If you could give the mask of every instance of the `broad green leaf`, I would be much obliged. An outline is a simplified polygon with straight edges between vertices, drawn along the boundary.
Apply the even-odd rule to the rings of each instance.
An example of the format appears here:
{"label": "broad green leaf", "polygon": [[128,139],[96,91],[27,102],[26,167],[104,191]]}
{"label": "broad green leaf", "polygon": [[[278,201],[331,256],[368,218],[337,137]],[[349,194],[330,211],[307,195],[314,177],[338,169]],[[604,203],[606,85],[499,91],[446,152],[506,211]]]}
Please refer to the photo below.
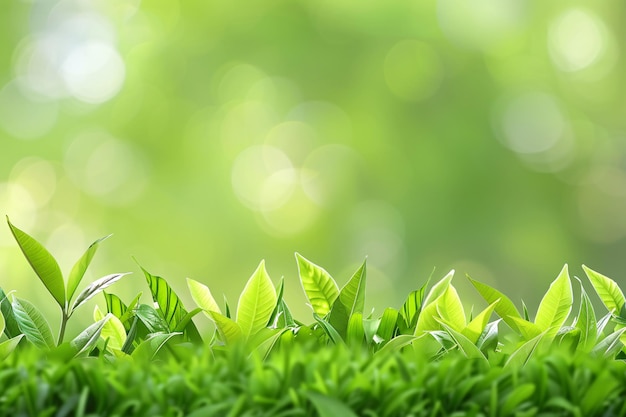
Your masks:
{"label": "broad green leaf", "polygon": [[414,332],[417,321],[422,308],[426,289],[429,282],[428,280],[419,290],[413,291],[409,294],[400,311],[402,321],[400,326],[400,331],[405,334]]}
{"label": "broad green leaf", "polygon": [[472,320],[461,332],[465,336],[475,344],[483,332],[488,323],[491,316],[496,306],[500,300],[496,300],[487,307]]}
{"label": "broad green leaf", "polygon": [[329,317],[329,321],[338,332],[345,337],[347,331],[348,323],[353,314],[358,313],[363,313],[365,298],[366,272],[366,262],[365,260],[351,278],[341,290],[338,297],[334,302]]}
{"label": "broad green leaf", "polygon": [[82,256],[73,267],[69,275],[67,285],[67,301],[71,300],[75,292],[91,262],[97,250],[100,243],[110,237],[112,235],[108,235],[93,242]]}
{"label": "broad green leaf", "polygon": [[58,264],[54,257],[38,242],[33,238],[13,225],[7,215],[7,221],[12,233],[24,255],[36,274],[63,310],[66,303],[65,290],[65,286],[62,274]]}
{"label": "broad green leaf", "polygon": [[179,323],[187,313],[182,304],[181,300],[166,281],[164,278],[157,276],[151,274],[143,268],[141,268],[145,276],[151,292],[153,301],[157,304],[159,310],[167,323],[170,330],[175,329]]}
{"label": "broad green leaf", "polygon": [[452,327],[459,332],[464,329],[466,325],[465,312],[461,301],[456,290],[452,284],[450,284],[436,302],[438,315],[448,323]]}
{"label": "broad green leaf", "polygon": [[615,315],[620,315],[624,306],[626,300],[623,293],[615,281],[583,265],[583,268],[587,276],[599,297],[608,310]]}
{"label": "broad green leaf", "polygon": [[578,314],[575,325],[580,331],[580,343],[583,347],[587,348],[595,343],[597,335],[597,323],[594,309],[590,300],[580,280],[578,280],[580,284],[581,294],[581,300]]}
{"label": "broad green leaf", "polygon": [[169,340],[181,333],[158,333],[160,334],[155,334],[146,340],[140,343],[131,355],[133,359],[144,362],[152,362],[162,348],[166,345]]}
{"label": "broad green leaf", "polygon": [[313,313],[314,319],[318,322],[320,326],[325,332],[331,341],[335,344],[344,344],[344,340],[334,327],[327,321],[315,313]]}
{"label": "broad green leaf", "polygon": [[598,342],[596,346],[591,350],[590,354],[598,356],[602,356],[606,358],[613,358],[617,353],[621,351],[624,346],[624,344],[621,340],[626,330],[626,328],[620,328]]}
{"label": "broad green leaf", "polygon": [[50,349],[56,346],[51,331],[50,326],[41,313],[34,305],[27,301],[14,296],[12,304],[14,315],[21,332],[25,335],[26,339],[35,345],[38,349]]}
{"label": "broad green leaf", "polygon": [[530,359],[536,351],[540,343],[543,339],[546,333],[544,332],[529,340],[522,345],[512,353],[505,363],[505,367],[519,368],[525,365]]}
{"label": "broad green leaf", "polygon": [[567,263],[563,268],[559,275],[551,284],[548,290],[544,296],[539,306],[535,320],[535,324],[542,331],[548,330],[548,336],[553,336],[557,333],[559,328],[564,324],[568,317],[572,308],[573,302],[573,293],[569,276]]}
{"label": "broad green leaf", "polygon": [[103,291],[107,307],[107,312],[112,314],[120,320],[124,325],[126,331],[129,331],[131,326],[131,319],[134,315],[134,310],[140,299],[143,293],[139,292],[135,298],[131,302],[127,307],[119,297],[114,294],[110,294]]}
{"label": "broad green leaf", "polygon": [[498,326],[501,319],[495,321],[487,324],[476,342],[476,346],[484,353],[491,351],[495,351],[498,345],[498,339],[499,331]]}
{"label": "broad green leaf", "polygon": [[[518,330],[525,340],[530,340],[542,333],[542,329],[541,329],[535,324],[529,321],[527,321],[521,318],[515,317],[510,318],[516,325]],[[553,329],[554,332],[558,331],[558,329],[555,330]]]}
{"label": "broad green leaf", "polygon": [[355,413],[342,402],[334,398],[315,392],[308,392],[307,396],[316,409],[319,417],[358,417]]}
{"label": "broad green leaf", "polygon": [[265,360],[283,334],[289,330],[285,328],[280,329],[264,328],[259,332],[257,333],[247,342],[248,351],[255,351]]}
{"label": "broad green leaf", "polygon": [[440,323],[445,330],[452,338],[455,342],[458,348],[465,357],[472,359],[481,359],[486,361],[487,359],[478,347],[470,340],[451,326],[444,321],[440,321]]}
{"label": "broad green leaf", "polygon": [[78,307],[100,292],[114,283],[120,279],[124,276],[131,273],[118,273],[105,276],[93,282],[80,292],[70,310],[70,314]]}
{"label": "broad green leaf", "polygon": [[8,357],[15,349],[24,336],[24,333],[17,336],[4,341],[0,345],[0,363]]}
{"label": "broad green leaf", "polygon": [[187,282],[190,293],[192,298],[198,307],[202,308],[204,312],[207,317],[209,316],[209,311],[214,311],[221,314],[222,313],[217,303],[211,293],[210,289],[205,285],[193,279],[187,278]]}
{"label": "broad green leaf", "polygon": [[489,303],[493,303],[497,300],[500,300],[495,309],[496,313],[500,316],[507,325],[517,332],[521,333],[512,317],[523,319],[513,303],[507,296],[488,285],[475,280],[474,280],[468,276],[467,277],[482,297]]}
{"label": "broad green leaf", "polygon": [[135,314],[139,319],[143,323],[147,329],[149,333],[169,333],[170,331],[168,324],[162,316],[159,311],[148,305],[144,304],[140,304],[135,310]]}
{"label": "broad green leaf", "polygon": [[409,345],[417,339],[417,337],[412,335],[400,335],[395,337],[388,342],[378,350],[375,354],[376,357],[384,358],[393,352],[399,351],[401,349]]}
{"label": "broad green leaf", "polygon": [[433,286],[426,297],[424,299],[422,306],[422,308],[427,305],[431,303],[438,298],[442,294],[446,291],[454,275],[455,270],[452,270]]}
{"label": "broad green leaf", "polygon": [[[125,343],[127,336],[125,328],[119,318],[108,312],[109,317],[108,322],[107,320],[101,330],[100,337],[104,340],[108,340],[107,347],[113,350],[121,350]],[[96,304],[94,311],[94,320],[97,322],[104,319],[106,317],[100,310]]]}
{"label": "broad green leaf", "polygon": [[535,384],[529,383],[524,383],[514,388],[505,398],[506,398],[502,404],[499,415],[503,416],[516,415],[514,412],[516,408],[522,403],[527,400],[531,398],[536,389]]}
{"label": "broad green leaf", "polygon": [[104,326],[113,315],[107,314],[105,317],[89,326],[84,330],[70,342],[70,346],[75,350],[75,358],[83,354],[89,354],[93,347],[97,344]]}
{"label": "broad green leaf", "polygon": [[264,261],[261,261],[258,267],[247,282],[245,287],[240,296],[238,303],[236,321],[242,331],[244,338],[248,339],[257,332],[266,327],[269,320],[276,305],[277,298],[274,286],[266,270]]}
{"label": "broad green leaf", "polygon": [[236,322],[229,318],[219,313],[212,311],[209,312],[212,320],[215,324],[219,334],[221,338],[225,344],[230,345],[238,341],[243,338],[243,333],[240,327]]}
{"label": "broad green leaf", "polygon": [[[11,304],[7,296],[0,287],[0,313],[4,316],[5,324],[4,332],[8,338],[13,338],[21,334],[19,327],[15,319]],[[0,336],[3,334],[0,332]]]}
{"label": "broad green leaf", "polygon": [[381,339],[381,342],[387,342],[393,338],[395,334],[397,326],[396,324],[398,319],[399,313],[398,311],[392,308],[386,308],[382,315],[376,332],[377,336]]}
{"label": "broad green leaf", "polygon": [[362,346],[365,337],[365,333],[363,323],[363,317],[362,313],[355,313],[350,317],[346,334],[346,343],[350,346]]}
{"label": "broad green leaf", "polygon": [[438,298],[429,304],[425,304],[420,314],[417,322],[415,331],[414,335],[419,337],[427,332],[441,329],[440,323],[436,320],[439,316],[438,309]]}
{"label": "broad green leaf", "polygon": [[298,266],[300,280],[307,297],[310,302],[314,312],[323,317],[329,313],[334,302],[337,298],[339,294],[339,290],[337,284],[327,271],[319,266],[309,261],[298,253],[296,253],[296,257]]}

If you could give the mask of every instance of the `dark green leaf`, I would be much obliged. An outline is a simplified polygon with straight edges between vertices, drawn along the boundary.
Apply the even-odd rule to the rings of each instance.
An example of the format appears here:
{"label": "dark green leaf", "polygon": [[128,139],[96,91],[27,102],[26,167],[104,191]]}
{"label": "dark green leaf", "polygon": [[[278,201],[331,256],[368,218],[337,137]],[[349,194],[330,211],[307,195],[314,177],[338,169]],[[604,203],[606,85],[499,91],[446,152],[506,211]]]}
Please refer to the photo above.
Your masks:
{"label": "dark green leaf", "polygon": [[[4,332],[8,338],[13,338],[21,334],[17,321],[15,319],[12,307],[10,302],[3,290],[0,287],[0,309],[5,321],[5,325]],[[2,333],[0,331],[0,336]]]}
{"label": "dark green leaf", "polygon": [[97,343],[100,337],[103,327],[112,316],[111,314],[107,314],[104,318],[92,324],[84,330],[70,342],[70,346],[75,349],[75,358],[84,354],[89,354],[92,349]]}
{"label": "dark green leaf", "polygon": [[21,331],[26,337],[26,339],[35,345],[38,349],[52,349],[55,345],[54,340],[48,323],[38,309],[34,305],[27,301],[16,297],[13,298],[12,306],[15,318]]}
{"label": "dark green leaf", "polygon": [[335,344],[344,344],[344,340],[342,338],[333,326],[325,320],[315,313],[313,313],[314,319],[318,322],[320,326],[325,332],[331,341]]}
{"label": "dark green leaf", "polygon": [[358,313],[363,313],[365,298],[366,272],[366,262],[365,260],[351,278],[341,290],[338,297],[334,302],[329,317],[329,322],[338,332],[343,337],[345,337],[349,321],[353,314]]}
{"label": "dark green leaf", "polygon": [[75,292],[91,262],[97,250],[100,243],[110,237],[112,235],[108,235],[93,242],[82,256],[73,267],[69,275],[67,285],[67,299],[71,300]]}

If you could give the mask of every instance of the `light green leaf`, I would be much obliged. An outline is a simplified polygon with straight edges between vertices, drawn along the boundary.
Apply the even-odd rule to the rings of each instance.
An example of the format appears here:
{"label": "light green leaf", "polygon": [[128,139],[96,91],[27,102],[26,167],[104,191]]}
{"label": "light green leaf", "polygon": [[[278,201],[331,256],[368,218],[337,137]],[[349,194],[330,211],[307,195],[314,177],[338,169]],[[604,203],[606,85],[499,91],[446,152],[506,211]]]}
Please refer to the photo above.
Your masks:
{"label": "light green leaf", "polygon": [[140,304],[135,310],[135,314],[138,319],[144,324],[147,329],[149,333],[170,333],[170,330],[168,324],[162,316],[162,314],[151,306],[146,304]]}
{"label": "light green leaf", "polygon": [[580,331],[580,343],[584,348],[588,348],[595,343],[597,335],[597,322],[594,309],[590,300],[580,280],[578,280],[580,284],[581,294],[581,300],[578,314],[575,325]]}
{"label": "light green leaf", "polygon": [[438,309],[438,298],[423,307],[422,311],[419,316],[416,326],[414,336],[420,337],[427,332],[432,331],[438,330],[441,328],[440,323],[436,320],[439,316]]}
{"label": "light green leaf", "polygon": [[465,328],[466,324],[465,312],[461,301],[456,290],[453,285],[449,284],[448,286],[441,296],[436,301],[438,315],[447,322],[453,328],[458,331],[460,331]]}
{"label": "light green leaf", "polygon": [[[124,326],[119,318],[110,313],[109,314],[109,319],[105,323],[101,330],[100,337],[104,340],[108,340],[107,347],[113,350],[121,350],[126,341],[127,335]],[[100,310],[96,304],[94,311],[94,320],[97,322],[104,319],[106,317]]]}
{"label": "light green leaf", "polygon": [[30,342],[40,349],[49,349],[54,347],[55,343],[51,331],[50,326],[41,313],[34,305],[27,301],[16,297],[13,298],[12,306],[15,318],[21,331]]}
{"label": "light green leaf", "polygon": [[3,315],[0,311],[0,337],[4,331],[5,327],[5,320]]}
{"label": "light green leaf", "polygon": [[334,398],[315,392],[309,392],[307,395],[309,399],[313,404],[317,410],[319,417],[358,417],[355,413],[342,402]]}
{"label": "light green leaf", "polygon": [[409,345],[419,337],[411,335],[400,335],[395,337],[388,342],[379,350],[375,354],[376,357],[386,358],[390,354],[399,350]]}
{"label": "light green leaf", "polygon": [[431,303],[438,298],[442,294],[446,291],[454,275],[455,270],[452,270],[433,286],[426,297],[424,299],[422,306],[423,307]]}
{"label": "light green leaf", "polygon": [[140,343],[130,356],[137,361],[146,362],[152,362],[159,352],[167,343],[170,339],[182,333],[159,333],[153,335],[146,340]]}
{"label": "light green leaf", "polygon": [[512,353],[505,363],[505,367],[519,368],[525,365],[536,351],[540,343],[544,337],[546,333],[544,332],[526,342],[516,350]]}
{"label": "light green leaf", "polygon": [[[14,314],[12,310],[11,303],[8,298],[4,291],[0,287],[0,313],[4,316],[5,324],[4,332],[8,338],[13,338],[21,334],[19,327],[14,317]],[[2,333],[0,331],[0,336]]]}
{"label": "light green leaf", "polygon": [[261,261],[258,267],[250,278],[241,294],[238,302],[236,322],[241,329],[244,338],[248,339],[257,332],[266,327],[276,305],[277,297],[274,286],[266,270],[264,261]]}
{"label": "light green leaf", "polygon": [[205,285],[193,279],[187,278],[187,282],[190,293],[192,298],[198,307],[202,308],[205,314],[209,317],[209,311],[213,311],[221,314],[222,313],[217,303],[211,293],[210,289]]}
{"label": "light green leaf", "polygon": [[318,322],[320,326],[325,332],[331,341],[335,344],[341,344],[341,345],[345,344],[343,339],[332,325],[315,313],[313,313],[314,319]]}
{"label": "light green leaf", "polygon": [[215,324],[219,334],[221,338],[225,344],[230,345],[238,341],[243,338],[243,333],[240,327],[236,322],[229,318],[219,313],[212,311],[209,312],[212,320]]}
{"label": "light green leaf", "polygon": [[355,313],[350,317],[346,334],[346,343],[350,346],[361,346],[364,340],[365,334],[363,323],[363,317],[362,313]]}
{"label": "light green leaf", "polygon": [[516,407],[517,407],[522,403],[530,398],[534,393],[536,388],[534,384],[530,383],[524,383],[514,388],[505,398],[506,398],[501,407],[499,415],[503,416],[516,415],[514,412]]}
{"label": "light green leaf", "polygon": [[475,280],[474,280],[468,276],[467,277],[482,297],[489,303],[493,303],[497,300],[501,300],[500,301],[495,308],[496,313],[514,330],[521,333],[516,324],[513,318],[523,319],[513,303],[507,296],[488,285]]}
{"label": "light green leaf", "polygon": [[409,294],[400,311],[401,316],[403,320],[400,325],[400,331],[406,334],[414,332],[417,321],[422,309],[424,298],[425,300],[425,292],[429,281],[427,281],[419,290],[413,291]]}
{"label": "light green leaf", "polygon": [[534,338],[542,333],[542,329],[541,329],[535,324],[531,322],[521,318],[515,317],[510,318],[516,325],[518,330],[525,340],[529,340]]}
{"label": "light green leaf", "polygon": [[21,340],[24,336],[24,334],[20,334],[20,335],[4,341],[4,342],[0,343],[0,363],[8,357],[15,349],[18,345]]}
{"label": "light green leaf", "polygon": [[66,299],[65,294],[65,286],[62,274],[57,262],[53,256],[38,242],[33,238],[13,225],[7,215],[7,222],[16,241],[32,268],[62,309],[65,308]]}
{"label": "light green leaf", "polygon": [[345,336],[347,331],[348,323],[353,314],[358,313],[363,313],[365,297],[366,273],[366,263],[365,260],[351,278],[341,290],[338,297],[334,302],[330,312],[329,321],[333,326],[338,331],[340,335]]}
{"label": "light green leaf", "polygon": [[380,338],[381,342],[387,342],[393,338],[395,334],[399,315],[398,311],[392,308],[386,308],[383,313],[380,320],[376,334]]}
{"label": "light green leaf", "polygon": [[548,290],[544,296],[539,306],[535,320],[535,324],[542,331],[548,330],[548,336],[554,336],[567,319],[571,311],[573,303],[573,293],[569,276],[567,263],[556,279],[551,284]]}
{"label": "light green leaf", "polygon": [[322,317],[328,314],[334,302],[337,298],[339,294],[339,290],[337,284],[327,271],[319,266],[309,261],[298,253],[295,253],[296,256],[301,283],[308,299],[315,313]]}
{"label": "light green leaf", "polygon": [[587,276],[599,297],[609,311],[616,315],[620,315],[626,301],[623,293],[615,281],[583,265],[583,268]]}
{"label": "light green leaf", "polygon": [[456,344],[460,352],[466,357],[472,359],[481,359],[485,361],[488,359],[485,356],[475,344],[470,340],[462,334],[456,330],[449,324],[442,320],[440,323],[444,329],[452,338]]}
{"label": "light green leaf", "polygon": [[83,354],[89,354],[93,347],[97,344],[104,326],[113,315],[107,314],[104,318],[89,326],[84,330],[70,342],[70,346],[76,350],[75,357],[77,357]]}
{"label": "light green leaf", "polygon": [[70,310],[70,314],[78,307],[100,292],[114,283],[120,279],[124,276],[131,273],[117,273],[115,274],[107,275],[93,282],[80,292]]}
{"label": "light green leaf", "polygon": [[93,242],[82,256],[73,267],[69,275],[67,285],[67,301],[71,300],[75,292],[91,262],[97,250],[100,243],[110,237],[112,235],[108,235]]}
{"label": "light green leaf", "polygon": [[607,358],[613,358],[624,346],[622,339],[626,330],[626,328],[620,328],[598,342],[598,344],[591,350],[590,354],[600,356]]}
{"label": "light green leaf", "polygon": [[487,307],[472,320],[461,332],[465,336],[475,344],[483,332],[488,323],[491,316],[496,306],[500,300],[498,299]]}

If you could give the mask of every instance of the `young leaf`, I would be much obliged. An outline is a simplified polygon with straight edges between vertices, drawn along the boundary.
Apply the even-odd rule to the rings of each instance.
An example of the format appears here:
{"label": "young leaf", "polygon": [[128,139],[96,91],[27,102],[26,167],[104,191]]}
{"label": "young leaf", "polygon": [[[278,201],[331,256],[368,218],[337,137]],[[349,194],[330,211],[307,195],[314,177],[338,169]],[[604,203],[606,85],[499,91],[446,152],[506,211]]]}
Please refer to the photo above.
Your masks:
{"label": "young leaf", "polygon": [[57,262],[51,254],[38,242],[33,238],[13,225],[7,215],[7,221],[12,233],[24,255],[36,274],[63,310],[66,302],[65,291],[65,286],[62,274]]}
{"label": "young leaf", "polygon": [[224,343],[228,345],[235,343],[239,340],[243,338],[243,333],[241,329],[237,323],[231,319],[219,313],[212,311],[209,312],[212,320],[215,324],[219,334]]}
{"label": "young leaf", "polygon": [[465,336],[475,344],[483,332],[488,323],[490,317],[499,301],[497,300],[492,303],[474,318],[461,332]]}
{"label": "young leaf", "polygon": [[34,305],[27,301],[14,296],[12,304],[14,315],[21,332],[25,335],[26,339],[35,345],[38,349],[52,349],[55,345],[54,340],[48,323],[38,309]]}
{"label": "young leaf", "polygon": [[334,344],[344,344],[344,341],[337,331],[332,325],[315,313],[313,313],[314,319],[318,322],[320,326],[325,332],[333,343]]}
{"label": "young leaf", "polygon": [[519,368],[525,365],[536,351],[539,344],[542,340],[546,333],[544,332],[526,342],[510,355],[510,356],[505,363],[504,367],[510,367]]}
{"label": "young leaf", "polygon": [[181,333],[160,333],[153,335],[149,338],[138,345],[131,355],[133,359],[143,362],[152,362],[161,349],[166,345],[169,340]]}
{"label": "young leaf", "polygon": [[221,311],[217,303],[213,297],[209,288],[203,284],[199,282],[189,278],[187,278],[187,282],[190,293],[192,298],[198,307],[202,308],[205,314],[209,317],[209,311],[214,311],[221,314]]}
{"label": "young leaf", "polygon": [[[123,324],[117,317],[110,313],[108,313],[109,318],[102,328],[100,335],[103,340],[108,340],[107,347],[113,350],[121,350],[126,341],[127,335]],[[94,311],[94,320],[97,322],[104,319],[106,317],[100,310],[96,304]]]}
{"label": "young leaf", "polygon": [[522,318],[514,304],[507,296],[491,287],[478,281],[474,280],[468,276],[467,277],[480,294],[488,303],[492,303],[499,299],[500,301],[495,308],[496,313],[514,330],[521,333],[512,317],[522,319]]}
{"label": "young leaf", "polygon": [[365,335],[363,323],[363,317],[362,313],[354,313],[350,318],[348,324],[346,335],[346,343],[350,346],[361,346],[363,343]]}
{"label": "young leaf", "polygon": [[322,317],[329,313],[331,307],[338,296],[339,292],[337,284],[326,270],[311,262],[296,252],[296,256],[301,283],[308,299],[310,302],[315,313]]}
{"label": "young leaf", "polygon": [[422,306],[425,306],[431,303],[438,298],[442,294],[446,291],[454,275],[455,270],[452,270],[432,287],[428,294],[424,299]]}
{"label": "young leaf", "polygon": [[178,323],[187,313],[184,309],[179,298],[166,281],[166,280],[161,277],[152,275],[143,268],[141,268],[144,273],[152,295],[153,301],[158,304],[158,309],[162,314],[168,325],[168,328],[172,330],[176,327]]}
{"label": "young leaf", "polygon": [[366,276],[366,262],[365,260],[351,278],[341,290],[338,297],[334,302],[330,312],[329,321],[338,332],[345,337],[348,323],[352,315],[356,313],[362,313],[364,308]]}
{"label": "young leaf", "polygon": [[[21,334],[19,327],[15,319],[11,304],[7,296],[0,287],[0,314],[4,315],[5,325],[4,332],[8,338],[13,338]],[[1,337],[2,332],[0,332]]]}
{"label": "young leaf", "polygon": [[70,346],[75,350],[75,358],[83,354],[89,354],[89,353],[99,340],[103,327],[112,316],[111,314],[107,314],[103,319],[89,326],[84,330],[70,342]]}
{"label": "young leaf", "polygon": [[481,359],[485,361],[487,360],[486,358],[479,348],[470,340],[444,321],[439,321],[442,326],[445,330],[452,338],[455,342],[458,348],[465,357],[472,359]]}
{"label": "young leaf", "polygon": [[532,396],[536,389],[535,385],[531,383],[525,383],[518,386],[507,396],[500,409],[499,415],[503,416],[516,415],[518,414],[514,413],[516,407],[517,407],[522,403],[527,400]]}
{"label": "young leaf", "polygon": [[135,314],[139,319],[146,327],[149,333],[169,333],[170,331],[168,324],[164,319],[160,313],[152,307],[145,304],[141,304],[135,309]]}
{"label": "young leaf", "polygon": [[[541,329],[535,324],[529,321],[527,321],[521,318],[515,317],[510,318],[516,325],[520,333],[525,340],[530,340],[542,333],[542,329]],[[551,330],[554,331],[554,329]]]}
{"label": "young leaf", "polygon": [[248,339],[254,334],[264,328],[265,328],[276,305],[277,298],[274,286],[266,270],[264,261],[262,260],[257,269],[250,278],[241,294],[238,302],[236,322],[240,327],[245,338]]}
{"label": "young leaf", "polygon": [[91,262],[97,250],[100,243],[110,237],[112,235],[108,235],[93,242],[82,256],[73,267],[69,275],[67,285],[67,301],[71,300],[76,290]]}
{"label": "young leaf", "polygon": [[590,354],[597,356],[602,356],[606,358],[612,358],[625,346],[620,339],[626,330],[626,328],[620,328],[609,335],[605,338],[599,341],[599,343],[591,350]]}
{"label": "young leaf", "polygon": [[24,333],[17,336],[9,339],[0,343],[0,363],[8,357],[15,349],[24,336]]}
{"label": "young leaf", "polygon": [[476,346],[484,353],[491,351],[496,351],[498,344],[498,337],[499,333],[498,326],[501,319],[499,319],[486,325],[483,331],[476,342]]}
{"label": "young leaf", "polygon": [[569,277],[567,263],[563,268],[558,277],[552,283],[543,298],[539,306],[535,320],[537,327],[542,331],[548,330],[548,336],[554,336],[567,319],[572,308],[573,300],[573,296],[571,284]]}
{"label": "young leaf", "polygon": [[580,330],[580,345],[586,348],[594,344],[597,336],[597,323],[594,310],[590,300],[580,280],[578,280],[580,284],[581,294],[581,299],[580,306],[575,326]]}
{"label": "young leaf", "polygon": [[615,281],[603,275],[598,273],[583,265],[583,268],[587,276],[599,297],[608,310],[616,315],[620,315],[625,304],[626,300],[621,290]]}
{"label": "young leaf", "polygon": [[387,342],[392,339],[395,334],[396,330],[396,325],[399,314],[399,312],[392,308],[386,308],[381,317],[376,334],[380,338],[382,342]]}
{"label": "young leaf", "polygon": [[418,338],[412,335],[399,335],[390,340],[375,353],[375,357],[387,358],[389,354],[397,351],[410,344]]}
{"label": "young leaf", "polygon": [[450,284],[436,302],[437,307],[437,311],[440,317],[456,330],[460,331],[465,328],[466,322],[464,309],[462,303],[454,286]]}
{"label": "young leaf", "polygon": [[428,280],[419,290],[413,291],[409,294],[400,311],[400,314],[402,318],[402,325],[399,326],[402,333],[413,333],[420,313],[421,313],[423,303],[425,296],[425,291],[429,282]]}
{"label": "young leaf", "polygon": [[131,273],[118,273],[105,276],[93,282],[80,292],[70,310],[70,314],[78,307],[94,296],[120,279],[124,276]]}

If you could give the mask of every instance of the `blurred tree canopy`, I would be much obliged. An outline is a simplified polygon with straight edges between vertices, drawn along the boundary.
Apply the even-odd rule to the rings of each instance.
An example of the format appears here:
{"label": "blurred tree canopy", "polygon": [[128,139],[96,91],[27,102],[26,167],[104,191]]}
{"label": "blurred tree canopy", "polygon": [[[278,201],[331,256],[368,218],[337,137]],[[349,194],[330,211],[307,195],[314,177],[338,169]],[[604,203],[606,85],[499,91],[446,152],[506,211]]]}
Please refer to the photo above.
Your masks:
{"label": "blurred tree canopy", "polygon": [[[45,243],[66,272],[92,240],[112,232],[91,272],[93,277],[135,269],[131,254],[153,272],[173,280],[182,294],[186,275],[205,282],[218,294],[225,292],[232,302],[260,259],[265,258],[274,281],[285,275],[289,297],[298,294],[294,250],[325,266],[339,282],[346,282],[352,269],[368,256],[369,286],[381,296],[375,307],[403,301],[396,297],[422,283],[436,266],[438,276],[453,268],[534,302],[567,261],[576,275],[582,262],[620,278],[626,233],[626,98],[623,54],[626,5],[620,1],[440,0],[436,1],[354,0],[182,0],[93,0],[9,0],[0,12],[0,207],[14,223]],[[0,234],[1,286],[29,293],[42,293],[6,228]],[[131,296],[144,286],[137,273],[117,290]]]}

